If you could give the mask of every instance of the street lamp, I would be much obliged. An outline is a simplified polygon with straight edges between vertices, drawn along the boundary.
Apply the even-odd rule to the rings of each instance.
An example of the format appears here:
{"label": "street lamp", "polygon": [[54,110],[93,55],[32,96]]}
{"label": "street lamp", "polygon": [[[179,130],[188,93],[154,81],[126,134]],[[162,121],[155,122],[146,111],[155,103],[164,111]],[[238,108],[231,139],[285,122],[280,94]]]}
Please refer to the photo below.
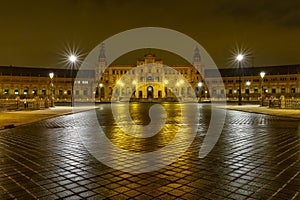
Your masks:
{"label": "street lamp", "polygon": [[239,78],[239,86],[238,101],[238,105],[242,105],[241,100],[242,100],[241,89],[241,62],[244,58],[244,55],[240,54],[238,54],[236,58],[237,62],[238,62]]}
{"label": "street lamp", "polygon": [[100,83],[99,86],[99,96],[100,98],[99,99],[101,103],[101,98],[102,92],[101,92],[103,85],[103,83]]}
{"label": "street lamp", "polygon": [[[204,83],[200,82],[197,84],[198,88],[199,100],[199,102],[201,102],[202,92],[202,88],[203,84]],[[199,93],[200,93],[200,94],[199,95]]]}
{"label": "street lamp", "polygon": [[53,82],[54,73],[52,71],[50,74],[49,72],[50,82],[50,87],[51,95],[51,99],[50,103],[51,103],[50,107],[54,107],[54,95],[53,91],[54,87]]}
{"label": "street lamp", "polygon": [[246,85],[248,88],[247,87],[248,91],[247,89],[248,102],[249,100],[250,88],[249,88],[251,84],[252,83],[248,80],[247,82],[246,80]]}
{"label": "street lamp", "polygon": [[77,60],[77,56],[73,54],[72,54],[68,56],[68,60],[70,61],[71,65],[71,75],[72,81],[71,85],[72,83],[71,96],[72,94],[71,99],[71,107],[74,107],[74,90],[73,92],[74,88],[74,78],[73,71]]}
{"label": "street lamp", "polygon": [[263,106],[263,85],[265,73],[263,70],[261,73],[260,71],[261,80],[262,78],[261,83],[261,106]]}
{"label": "street lamp", "polygon": [[164,81],[164,85],[165,97],[168,98],[168,86],[169,82],[166,78]]}

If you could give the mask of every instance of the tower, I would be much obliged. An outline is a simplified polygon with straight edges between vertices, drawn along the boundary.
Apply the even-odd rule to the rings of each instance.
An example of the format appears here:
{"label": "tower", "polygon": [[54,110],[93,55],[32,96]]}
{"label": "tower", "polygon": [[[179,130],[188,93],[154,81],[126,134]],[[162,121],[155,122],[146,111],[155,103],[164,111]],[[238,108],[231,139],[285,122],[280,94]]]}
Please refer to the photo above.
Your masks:
{"label": "tower", "polygon": [[204,66],[205,65],[201,64],[201,59],[200,52],[198,47],[196,47],[194,51],[193,61],[193,65],[200,73],[202,77],[203,80],[204,78]]}
{"label": "tower", "polygon": [[105,45],[106,44],[102,43],[100,45],[100,52],[98,58],[98,65],[96,73],[96,78],[99,82],[101,78],[105,69],[106,65],[107,65],[105,53]]}

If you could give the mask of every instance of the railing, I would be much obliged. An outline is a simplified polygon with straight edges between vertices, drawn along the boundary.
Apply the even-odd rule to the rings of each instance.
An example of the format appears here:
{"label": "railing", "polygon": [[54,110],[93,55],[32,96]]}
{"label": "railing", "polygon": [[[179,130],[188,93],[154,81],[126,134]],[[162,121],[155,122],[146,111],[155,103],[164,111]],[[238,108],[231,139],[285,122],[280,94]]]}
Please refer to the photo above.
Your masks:
{"label": "railing", "polygon": [[48,99],[40,99],[34,98],[36,99],[21,99],[23,100],[17,99],[0,99],[0,111],[19,110],[34,110],[48,108],[50,105],[50,100]]}
{"label": "railing", "polygon": [[285,102],[285,108],[296,109],[300,109],[300,99],[286,99]]}
{"label": "railing", "polygon": [[285,96],[282,96],[278,99],[271,99],[268,101],[268,105],[270,108],[274,108],[289,109],[300,109],[300,99],[287,99],[283,97]]}
{"label": "railing", "polygon": [[19,102],[16,100],[0,100],[0,111],[14,110],[18,109],[19,106]]}

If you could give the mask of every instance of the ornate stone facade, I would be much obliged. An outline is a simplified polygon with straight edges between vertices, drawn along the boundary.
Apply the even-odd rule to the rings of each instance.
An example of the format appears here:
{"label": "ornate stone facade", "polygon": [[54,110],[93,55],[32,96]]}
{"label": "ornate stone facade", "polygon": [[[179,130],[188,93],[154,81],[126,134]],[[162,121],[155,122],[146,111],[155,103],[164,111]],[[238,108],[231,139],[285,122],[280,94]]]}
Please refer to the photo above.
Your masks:
{"label": "ornate stone facade", "polygon": [[[106,66],[105,48],[103,44],[100,47],[98,68],[95,70],[80,71],[80,78],[75,79],[74,94],[76,101],[98,101],[106,102],[131,99],[134,100],[169,100],[175,97],[187,100],[195,95],[200,100],[218,100],[237,101],[238,97],[239,74],[237,72],[237,68],[223,69],[219,70],[222,77],[222,80],[216,78],[216,70],[206,69],[201,62],[201,57],[198,48],[195,48],[192,65],[174,65],[169,68],[165,66],[162,60],[157,58],[152,54],[145,55],[143,59],[137,61],[136,65],[113,65],[104,70]],[[9,67],[1,67],[0,76],[0,99],[32,99],[37,98],[41,99],[50,98],[53,92],[55,102],[70,102],[72,94],[72,78],[68,69],[52,69]],[[280,98],[280,96],[285,96],[285,98],[300,98],[300,65],[289,65],[285,66],[256,67],[248,68],[242,68],[241,81],[241,85],[242,101],[258,101],[262,98]],[[53,83],[54,89],[51,88],[51,80],[49,76],[49,72],[54,72]],[[267,74],[262,79],[259,74],[262,70]],[[210,98],[214,95],[214,99]]]}

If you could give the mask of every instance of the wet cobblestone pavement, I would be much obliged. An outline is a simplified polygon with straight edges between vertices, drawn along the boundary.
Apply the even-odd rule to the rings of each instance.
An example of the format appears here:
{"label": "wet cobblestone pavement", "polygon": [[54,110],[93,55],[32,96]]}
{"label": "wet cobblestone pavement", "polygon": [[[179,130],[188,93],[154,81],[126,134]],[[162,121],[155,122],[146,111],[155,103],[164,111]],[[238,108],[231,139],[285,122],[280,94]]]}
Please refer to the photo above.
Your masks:
{"label": "wet cobblestone pavement", "polygon": [[[118,171],[102,164],[88,152],[76,133],[77,128],[88,127],[93,128],[95,121],[89,117],[95,111],[90,111],[58,117],[10,129],[0,131],[0,199],[134,199],[255,199],[300,199],[300,119],[287,118],[228,110],[223,131],[217,143],[211,152],[203,159],[198,158],[198,153],[208,127],[210,118],[210,105],[200,105],[201,116],[199,129],[195,140],[185,153],[175,162],[157,171],[137,174]],[[131,151],[152,151],[165,145],[173,138],[172,130],[177,130],[176,116],[167,122],[166,129],[155,137],[146,139],[135,140],[129,137],[124,139],[125,135],[117,135],[118,127],[114,122],[108,105],[103,105],[97,112],[98,117],[108,136],[114,144]],[[149,123],[149,118],[145,115],[144,104],[137,104],[134,109],[140,110],[133,119],[142,125]],[[171,104],[172,109],[176,115],[178,109],[176,104]]]}

